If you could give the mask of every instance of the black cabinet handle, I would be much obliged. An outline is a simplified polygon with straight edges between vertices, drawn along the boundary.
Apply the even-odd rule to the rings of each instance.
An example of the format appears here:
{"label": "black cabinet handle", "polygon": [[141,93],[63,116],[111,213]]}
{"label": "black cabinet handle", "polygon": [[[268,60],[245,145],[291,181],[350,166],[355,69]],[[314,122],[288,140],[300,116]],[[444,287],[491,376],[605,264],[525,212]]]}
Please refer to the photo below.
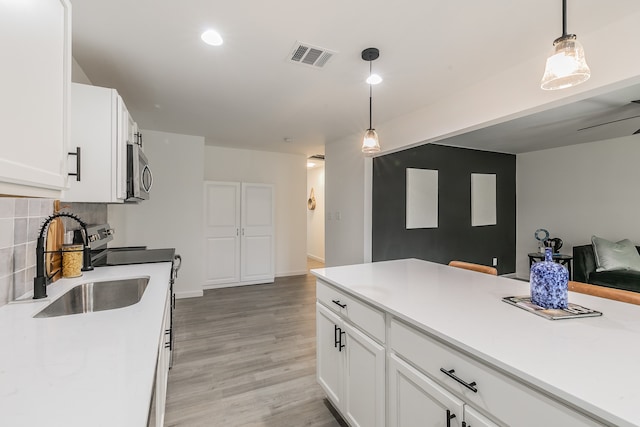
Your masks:
{"label": "black cabinet handle", "polygon": [[174,293],[172,296],[172,309],[176,309],[175,308],[176,295]]}
{"label": "black cabinet handle", "polygon": [[463,380],[455,375],[455,370],[451,369],[452,370],[445,370],[444,368],[440,368],[440,371],[456,381],[475,393],[479,392],[478,391],[478,390],[475,386],[477,385],[475,381],[470,383],[468,383]]}
{"label": "black cabinet handle", "polygon": [[342,304],[339,300],[332,300],[332,302],[342,308],[346,308],[347,305],[346,304]]}
{"label": "black cabinet handle", "polygon": [[339,332],[340,328],[337,327],[337,325],[334,325],[334,348],[337,348],[340,343],[340,337]]}
{"label": "black cabinet handle", "polygon": [[339,348],[340,353],[345,346],[346,345],[342,343],[342,337],[343,333],[345,335],[347,334],[339,328],[340,330]]}
{"label": "black cabinet handle", "polygon": [[466,423],[464,420],[462,423],[462,427],[471,427],[471,425],[466,424]]}
{"label": "black cabinet handle", "polygon": [[446,425],[447,427],[451,427],[451,422],[450,424],[451,419],[457,418],[456,417],[456,415],[451,413],[450,410],[446,410]]}
{"label": "black cabinet handle", "polygon": [[68,155],[72,156],[76,156],[76,172],[74,173],[68,173],[69,176],[75,176],[77,182],[81,182],[81,149],[80,147],[76,147],[76,152],[68,152]]}

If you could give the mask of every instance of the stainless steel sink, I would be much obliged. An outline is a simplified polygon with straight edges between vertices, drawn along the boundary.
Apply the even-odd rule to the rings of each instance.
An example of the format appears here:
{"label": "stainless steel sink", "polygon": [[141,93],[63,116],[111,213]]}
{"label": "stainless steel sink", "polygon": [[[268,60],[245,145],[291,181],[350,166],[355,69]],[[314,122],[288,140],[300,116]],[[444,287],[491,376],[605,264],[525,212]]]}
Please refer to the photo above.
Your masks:
{"label": "stainless steel sink", "polygon": [[137,278],[118,280],[83,283],[74,287],[46,307],[34,316],[35,318],[52,317],[108,310],[125,307],[135,304],[141,300],[150,279],[146,277]]}

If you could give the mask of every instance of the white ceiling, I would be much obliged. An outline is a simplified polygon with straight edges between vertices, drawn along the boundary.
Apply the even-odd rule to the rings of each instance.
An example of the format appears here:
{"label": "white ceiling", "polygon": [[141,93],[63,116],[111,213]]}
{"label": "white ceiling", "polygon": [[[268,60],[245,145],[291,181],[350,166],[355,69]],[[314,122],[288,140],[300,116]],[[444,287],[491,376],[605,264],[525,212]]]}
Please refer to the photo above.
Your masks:
{"label": "white ceiling", "polygon": [[[324,153],[324,144],[368,128],[368,65],[359,55],[367,47],[379,47],[381,54],[372,67],[386,80],[373,89],[374,125],[414,111],[447,96],[449,92],[481,81],[498,72],[538,55],[544,61],[554,39],[561,34],[561,0],[514,1],[510,0],[461,1],[373,0],[325,0],[321,2],[294,0],[263,1],[159,0],[73,0],[73,56],[94,84],[118,89],[141,128],[205,136],[207,144],[305,154]],[[454,138],[445,143],[503,152],[522,152],[551,147],[572,128],[635,107],[622,107],[632,99],[640,99],[638,90],[630,97],[628,92],[585,101]],[[569,2],[568,30],[575,34],[588,33],[619,19],[629,11],[640,11],[638,0],[583,0]],[[322,70],[289,63],[286,59],[297,40],[338,52]],[[200,33],[211,26],[219,31],[226,42],[220,47],[207,46],[199,40]],[[539,132],[552,130],[542,139]],[[508,139],[518,135],[518,142]]]}

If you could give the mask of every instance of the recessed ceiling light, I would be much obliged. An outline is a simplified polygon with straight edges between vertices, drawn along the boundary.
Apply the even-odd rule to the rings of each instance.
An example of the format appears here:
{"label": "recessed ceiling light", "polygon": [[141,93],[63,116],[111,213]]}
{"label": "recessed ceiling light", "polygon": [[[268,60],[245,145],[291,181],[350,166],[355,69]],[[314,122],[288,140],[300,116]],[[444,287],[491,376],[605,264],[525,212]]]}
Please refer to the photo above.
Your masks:
{"label": "recessed ceiling light", "polygon": [[315,163],[311,162],[307,162],[307,168],[311,168],[315,166]]}
{"label": "recessed ceiling light", "polygon": [[209,29],[202,33],[201,38],[205,43],[214,46],[219,46],[223,44],[223,40],[219,33],[213,29]]}
{"label": "recessed ceiling light", "polygon": [[383,81],[382,77],[377,74],[371,74],[366,80],[367,83],[372,85],[376,85],[382,82]]}

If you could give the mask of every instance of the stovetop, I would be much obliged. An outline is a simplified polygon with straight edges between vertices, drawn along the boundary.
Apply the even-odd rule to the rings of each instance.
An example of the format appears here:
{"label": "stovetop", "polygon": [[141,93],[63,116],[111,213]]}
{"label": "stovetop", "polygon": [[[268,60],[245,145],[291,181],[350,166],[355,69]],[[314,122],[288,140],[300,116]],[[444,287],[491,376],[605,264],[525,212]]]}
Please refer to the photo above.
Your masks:
{"label": "stovetop", "polygon": [[108,249],[102,254],[95,259],[92,263],[94,267],[122,265],[164,262],[172,262],[175,255],[175,248],[153,249],[140,248],[118,248]]}

